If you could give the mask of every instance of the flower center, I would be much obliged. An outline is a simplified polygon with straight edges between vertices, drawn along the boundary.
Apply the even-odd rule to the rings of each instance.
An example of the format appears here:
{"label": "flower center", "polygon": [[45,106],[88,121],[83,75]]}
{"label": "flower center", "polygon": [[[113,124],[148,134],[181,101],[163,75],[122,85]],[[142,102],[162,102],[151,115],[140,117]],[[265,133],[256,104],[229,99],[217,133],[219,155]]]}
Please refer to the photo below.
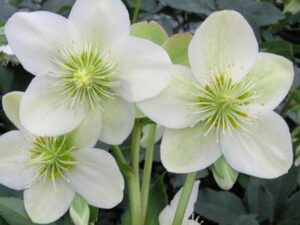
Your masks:
{"label": "flower center", "polygon": [[72,170],[77,162],[75,160],[70,153],[76,148],[69,143],[68,143],[67,139],[67,135],[56,137],[37,137],[34,141],[31,148],[30,153],[30,159],[29,166],[38,166],[38,176],[51,179],[54,185],[56,180],[62,178],[66,179],[63,174],[64,172]]}
{"label": "flower center", "polygon": [[79,104],[83,104],[89,108],[95,109],[97,107],[101,107],[101,102],[105,97],[110,98],[114,98],[117,94],[112,89],[120,84],[115,78],[116,71],[117,71],[115,62],[111,59],[110,54],[106,51],[100,51],[98,45],[86,44],[82,50],[78,50],[74,45],[74,49],[66,48],[60,50],[60,57],[53,58],[53,61],[61,68],[59,76],[61,77],[60,87],[58,93],[68,96],[70,107],[75,107]]}
{"label": "flower center", "polygon": [[197,108],[194,113],[202,115],[198,121],[205,121],[205,124],[209,127],[208,132],[214,127],[219,131],[221,130],[223,131],[232,129],[240,127],[244,128],[244,125],[249,123],[250,121],[249,115],[245,107],[247,105],[256,97],[252,90],[253,86],[251,83],[243,82],[233,83],[231,78],[223,75],[218,75],[220,76],[215,76],[212,82],[203,88],[198,88],[196,101],[194,104]]}

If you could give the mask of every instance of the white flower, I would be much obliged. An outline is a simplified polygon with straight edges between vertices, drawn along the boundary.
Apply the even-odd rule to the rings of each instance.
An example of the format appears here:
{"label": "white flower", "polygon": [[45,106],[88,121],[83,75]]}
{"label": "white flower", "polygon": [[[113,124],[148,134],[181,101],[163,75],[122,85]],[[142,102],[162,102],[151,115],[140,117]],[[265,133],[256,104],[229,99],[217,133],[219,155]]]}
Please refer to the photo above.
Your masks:
{"label": "white flower", "polygon": [[[166,206],[160,214],[159,217],[159,224],[162,225],[172,225],[173,220],[175,216],[176,211],[182,191],[182,189],[178,192],[177,192],[170,204],[171,205]],[[187,207],[184,217],[182,225],[198,225],[202,224],[198,222],[189,218],[192,214],[194,210],[194,204],[196,203],[197,199],[200,181],[195,181]]]}
{"label": "white flower", "polygon": [[6,54],[7,55],[14,55],[14,54],[10,46],[8,45],[4,45],[0,46],[0,54],[2,52]]}
{"label": "white flower", "polygon": [[149,41],[130,36],[130,22],[128,12],[121,0],[77,0],[71,11],[68,19],[61,16],[48,12],[17,13],[10,18],[5,27],[5,32],[9,43],[24,68],[36,76],[28,88],[21,103],[20,116],[22,124],[30,131],[37,135],[47,135],[54,136],[63,134],[76,128],[88,114],[91,119],[97,117],[97,125],[102,127],[100,136],[101,140],[109,144],[120,144],[129,134],[134,124],[134,108],[132,102],[140,101],[155,96],[165,88],[169,82],[171,73],[170,68],[171,63],[168,55],[161,47]]}
{"label": "white flower", "polygon": [[89,132],[90,128],[95,126],[91,120],[85,120],[75,131],[61,136],[53,137],[46,136],[38,137],[31,134],[21,126],[19,118],[19,110],[20,104],[23,94],[22,92],[13,92],[3,97],[3,105],[5,113],[8,117],[20,131],[14,130],[5,134],[0,137],[0,183],[10,188],[17,190],[24,190],[24,201],[26,210],[33,222],[43,224],[52,222],[58,219],[68,210],[76,192],[85,199],[88,204],[101,208],[111,208],[117,205],[123,199],[124,180],[114,159],[108,152],[100,149],[93,148],[97,141],[98,136]]}
{"label": "white flower", "polygon": [[254,34],[250,26],[240,14],[234,11],[222,11],[213,13],[203,22],[196,32],[189,46],[189,58],[191,69],[185,67],[175,66],[174,71],[175,75],[167,88],[156,97],[138,104],[141,110],[151,119],[168,128],[164,133],[161,148],[161,155],[162,161],[167,170],[177,173],[186,173],[200,170],[207,167],[213,163],[223,154],[227,162],[237,171],[259,177],[268,178],[273,178],[286,173],[292,164],[293,156],[291,139],[288,126],[280,116],[273,111],[285,97],[291,86],[294,75],[292,63],[283,57],[272,54],[258,52],[258,45]]}
{"label": "white flower", "polygon": [[[145,125],[142,130],[141,146],[144,148],[148,147],[147,146],[147,141],[149,137],[150,130],[150,126],[152,125],[149,124],[147,125]],[[165,130],[165,128],[159,125],[156,126],[155,137],[155,143],[159,141],[162,138],[164,130]]]}

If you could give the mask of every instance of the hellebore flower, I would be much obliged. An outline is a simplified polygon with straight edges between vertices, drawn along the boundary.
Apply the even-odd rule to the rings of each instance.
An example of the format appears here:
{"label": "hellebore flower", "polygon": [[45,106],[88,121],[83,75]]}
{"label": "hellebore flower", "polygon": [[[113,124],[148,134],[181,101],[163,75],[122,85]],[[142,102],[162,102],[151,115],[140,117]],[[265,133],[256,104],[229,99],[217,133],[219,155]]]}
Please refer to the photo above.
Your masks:
{"label": "hellebore flower", "polygon": [[[180,197],[182,192],[182,188],[181,190],[177,192],[170,204],[171,205],[166,206],[160,214],[159,217],[159,224],[162,225],[172,225],[173,220],[175,216],[176,210],[178,206]],[[201,223],[189,218],[192,214],[194,210],[194,204],[196,203],[197,199],[200,181],[195,181],[187,207],[184,217],[182,225],[200,225]]]}
{"label": "hellebore flower", "polygon": [[5,32],[9,43],[17,57],[26,70],[36,75],[27,90],[21,103],[20,114],[21,123],[32,133],[39,136],[57,136],[73,130],[86,118],[98,118],[97,124],[102,127],[100,136],[102,141],[111,144],[119,144],[125,140],[130,133],[134,123],[134,108],[132,102],[140,101],[155,96],[165,88],[169,82],[171,74],[170,67],[171,63],[168,55],[162,48],[150,41],[130,36],[130,22],[127,9],[120,0],[77,0],[72,9],[68,19],[49,12],[16,13],[8,21],[5,27]]}
{"label": "hellebore flower", "polygon": [[4,111],[8,117],[20,131],[14,130],[5,134],[0,137],[0,183],[10,188],[17,190],[24,190],[24,202],[26,211],[33,222],[44,224],[52,222],[63,216],[70,206],[76,193],[86,200],[88,204],[101,208],[111,208],[117,205],[123,199],[124,180],[114,159],[108,152],[100,149],[93,148],[99,136],[90,134],[89,129],[93,125],[91,120],[85,120],[77,129],[70,133],[63,135],[54,137],[46,136],[34,136],[22,127],[19,117],[19,108],[23,93],[19,92],[12,92],[3,97],[3,103]]}
{"label": "hellebore flower", "polygon": [[258,52],[258,45],[254,34],[249,24],[240,14],[234,11],[220,11],[212,14],[205,20],[197,30],[189,46],[189,58],[191,69],[177,65],[174,69],[175,74],[169,86],[157,96],[149,100],[143,101],[138,104],[141,110],[150,118],[168,129],[164,133],[161,148],[161,155],[162,161],[167,170],[177,173],[186,173],[200,170],[209,166],[217,160],[222,154],[233,169],[246,174],[264,178],[273,178],[286,173],[292,164],[293,156],[291,138],[287,124],[278,114],[273,111],[286,96],[291,86],[294,74],[292,63],[283,57],[272,54]]}

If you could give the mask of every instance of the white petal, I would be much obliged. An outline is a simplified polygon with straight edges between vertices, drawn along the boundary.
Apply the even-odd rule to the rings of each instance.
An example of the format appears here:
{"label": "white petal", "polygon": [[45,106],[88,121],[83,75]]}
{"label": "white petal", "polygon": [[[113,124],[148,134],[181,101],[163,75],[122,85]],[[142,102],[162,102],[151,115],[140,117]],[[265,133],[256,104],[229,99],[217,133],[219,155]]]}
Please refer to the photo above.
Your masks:
{"label": "white petal", "polygon": [[24,129],[22,125],[21,124],[19,115],[20,109],[20,103],[23,96],[23,92],[11,92],[5,95],[4,95],[2,99],[3,109],[6,115],[13,124],[19,129]]}
{"label": "white petal", "polygon": [[243,173],[262,178],[274,178],[286,173],[292,164],[293,158],[293,154],[291,138],[287,124],[279,115],[272,111],[265,111],[267,112],[262,112],[258,115],[259,119],[253,124],[248,127],[248,132],[243,130],[233,130],[232,135],[228,134],[223,137],[221,141],[221,145],[226,161],[236,170]]}
{"label": "white petal", "polygon": [[102,128],[100,134],[99,139],[107,144],[116,145],[120,144],[129,136],[134,125],[135,113],[133,104],[119,98],[109,99],[104,100],[102,106],[104,110],[102,114]]}
{"label": "white petal", "polygon": [[75,25],[87,41],[90,41],[98,43],[103,47],[107,47],[108,44],[113,43],[117,39],[125,35],[129,35],[130,31],[130,21],[129,17],[128,12],[122,1],[118,0],[77,0],[72,9],[69,18]]}
{"label": "white petal", "polygon": [[[159,217],[159,221],[160,225],[171,225],[175,215],[179,202],[182,192],[183,188],[178,191],[169,205],[160,213]],[[183,222],[184,225],[188,220],[188,219],[192,214],[194,210],[194,204],[196,203],[198,194],[200,181],[195,181],[187,207],[184,217]]]}
{"label": "white petal", "polygon": [[31,183],[35,174],[35,169],[28,167],[30,145],[25,138],[23,134],[19,131],[11,131],[4,134],[0,138],[0,183],[10,188],[17,190],[21,190],[28,187]]}
{"label": "white petal", "polygon": [[163,48],[147,40],[134,37],[127,37],[117,42],[112,49],[112,57],[114,57],[117,63],[119,70],[116,76],[121,82],[116,91],[120,93],[121,96],[129,101],[137,102],[145,99],[153,97],[163,90],[168,84],[170,80],[172,71],[171,70],[171,62],[169,57]]}
{"label": "white petal", "polygon": [[124,181],[120,171],[113,157],[107,152],[103,150],[97,149],[90,149],[86,150],[80,150],[74,153],[74,158],[79,162],[72,171],[68,172],[66,175],[70,181],[70,184],[74,190],[80,194],[89,204],[99,208],[111,208],[115,206],[120,203],[123,198]]}
{"label": "white petal", "polygon": [[139,102],[138,105],[141,111],[145,113],[149,118],[153,120],[159,124],[168,128],[184,128],[193,125],[199,118],[199,114],[194,114],[195,107],[192,103],[196,102],[196,98],[192,90],[196,88],[192,85],[197,85],[197,80],[193,76],[190,69],[186,67],[182,66],[173,66],[173,74],[172,79],[167,88],[158,95],[153,98],[143,101]]}
{"label": "white petal", "polygon": [[285,97],[291,87],[294,77],[293,64],[288,60],[283,57],[277,55],[266,53],[259,53],[258,58],[254,66],[250,72],[247,77],[247,81],[251,82],[254,86],[253,90],[258,97],[255,101],[256,104],[262,105],[272,110],[272,109],[276,108]]}
{"label": "white petal", "polygon": [[191,128],[179,129],[178,130],[172,129],[166,129],[162,140],[161,149],[161,158],[162,162],[165,167],[169,172],[180,173],[187,173],[201,170],[209,166],[217,160],[222,154],[220,148],[215,130],[211,130],[208,134],[206,134],[207,130],[205,128],[201,123]]}
{"label": "white petal", "polygon": [[24,68],[35,75],[41,75],[46,73],[55,66],[51,59],[52,57],[56,56],[60,47],[67,41],[71,42],[76,35],[75,28],[64,17],[48,12],[39,12],[25,13],[23,12],[14,14],[8,21],[5,27],[5,32],[10,46],[17,57],[20,61]]}
{"label": "white petal", "polygon": [[57,220],[65,214],[70,206],[75,194],[68,184],[62,179],[55,181],[55,187],[50,179],[45,180],[41,180],[36,183],[24,192],[24,200],[25,208],[29,216],[34,223],[45,224],[53,222]]}
{"label": "white petal", "polygon": [[69,136],[72,140],[71,141],[77,149],[78,148],[86,148],[90,147],[91,148],[95,146],[99,138],[99,135],[101,131],[102,125],[102,114],[101,110],[97,110],[88,112],[87,113],[85,117],[81,123],[74,131],[69,134]]}
{"label": "white petal", "polygon": [[237,81],[244,77],[250,70],[254,64],[258,53],[258,46],[253,30],[247,22],[238,12],[225,10],[223,11],[213,13],[201,24],[191,42],[189,48],[189,58],[192,69],[196,77],[204,84],[210,81],[212,75],[229,75],[236,81]]}
{"label": "white petal", "polygon": [[78,126],[83,119],[85,115],[84,109],[79,107],[74,109],[68,107],[68,104],[65,104],[64,98],[57,93],[55,93],[56,89],[55,85],[57,81],[55,78],[41,77],[35,77],[26,91],[21,102],[20,112],[20,116],[21,122],[26,129],[32,133],[38,136],[56,136],[64,134],[73,130]]}
{"label": "white petal", "polygon": [[[142,130],[141,146],[144,148],[148,147],[147,146],[147,142],[149,137],[150,130],[150,126],[152,125],[149,124],[147,125],[145,125]],[[162,138],[164,130],[165,130],[165,127],[158,125],[156,126],[155,137],[155,143],[159,141]]]}

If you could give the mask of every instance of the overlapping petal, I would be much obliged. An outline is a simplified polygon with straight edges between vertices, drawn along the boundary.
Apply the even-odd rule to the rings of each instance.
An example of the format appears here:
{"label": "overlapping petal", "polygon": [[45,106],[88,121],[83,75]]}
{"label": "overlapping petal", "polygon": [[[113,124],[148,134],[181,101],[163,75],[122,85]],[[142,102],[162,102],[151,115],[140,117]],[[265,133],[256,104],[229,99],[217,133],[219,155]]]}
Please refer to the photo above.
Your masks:
{"label": "overlapping petal", "polygon": [[81,150],[74,152],[74,156],[78,161],[78,163],[73,170],[67,173],[66,175],[70,181],[70,184],[74,190],[78,193],[91,205],[101,208],[111,208],[115,206],[120,203],[123,197],[124,181],[120,171],[113,157],[107,152],[103,150],[97,149],[89,149],[87,150]]}
{"label": "overlapping petal", "polygon": [[197,84],[197,80],[194,78],[190,69],[186,67],[182,66],[174,66],[172,79],[168,86],[158,95],[153,98],[143,101],[138,103],[139,108],[150,118],[159,124],[168,128],[183,128],[188,127],[194,124],[200,118],[199,114],[195,114],[195,105],[192,104],[196,102],[196,96],[192,94],[194,89]]}
{"label": "overlapping petal", "polygon": [[287,124],[279,115],[272,111],[262,111],[258,116],[259,119],[249,126],[247,131],[239,129],[235,130],[230,133],[225,134],[221,140],[221,145],[226,161],[236,170],[243,173],[262,178],[274,178],[286,173],[291,166],[293,161],[293,152],[291,138]]}
{"label": "overlapping petal", "polygon": [[291,87],[293,80],[294,76],[293,65],[290,61],[283,57],[274,54],[264,53],[259,53],[257,60],[254,66],[246,78],[247,82],[250,82],[253,86],[253,90],[252,90],[257,97],[254,101],[255,104],[258,104],[271,110],[277,107],[280,103],[285,97],[289,91]]}
{"label": "overlapping petal", "polygon": [[55,184],[52,183],[51,179],[42,179],[36,183],[28,189],[24,191],[24,200],[25,208],[29,216],[33,222],[41,224],[48,224],[55,221],[64,215],[70,206],[75,194],[68,184],[62,179],[55,181]]}
{"label": "overlapping petal", "polygon": [[21,102],[20,111],[20,118],[21,122],[26,129],[32,133],[38,136],[58,136],[64,134],[73,130],[81,123],[85,116],[85,112],[83,107],[78,107],[74,109],[69,106],[65,100],[55,88],[55,84],[57,83],[56,78],[40,77],[36,77],[31,83],[25,93]]}
{"label": "overlapping petal", "polygon": [[104,99],[102,107],[103,107],[102,120],[102,127],[99,138],[102,141],[109,144],[116,145],[120,144],[129,136],[134,125],[135,113],[133,104],[123,100],[123,99],[117,97],[113,99]]}
{"label": "overlapping petal", "polygon": [[1,153],[0,162],[0,183],[10,188],[17,190],[22,190],[30,186],[37,171],[35,169],[28,166],[30,144],[27,141],[23,134],[19,131],[11,131],[4,134],[0,137],[0,155]]}
{"label": "overlapping petal", "polygon": [[2,101],[3,109],[6,115],[9,119],[18,129],[22,130],[24,129],[20,121],[20,115],[19,117],[20,107],[20,103],[23,96],[23,92],[11,92],[3,96]]}
{"label": "overlapping petal", "polygon": [[98,43],[100,47],[105,48],[113,43],[117,39],[125,35],[129,35],[130,29],[130,21],[127,9],[124,5],[121,0],[77,0],[72,9],[69,18],[72,21],[83,36],[85,41],[90,42]]}
{"label": "overlapping petal", "polygon": [[216,12],[210,15],[200,26],[193,37],[189,47],[189,59],[191,67],[195,75],[199,80],[200,82],[204,84],[210,81],[213,75],[229,75],[236,81],[240,80],[245,77],[255,63],[258,52],[258,45],[253,30],[244,18],[238,12],[225,10],[224,11]]}
{"label": "overlapping petal", "polygon": [[119,70],[116,76],[120,81],[120,85],[115,89],[120,95],[124,99],[135,102],[147,99],[153,97],[162,91],[168,84],[170,80],[172,72],[170,59],[166,52],[159,46],[147,40],[129,36],[117,42],[112,49],[112,55],[115,59]]}
{"label": "overlapping petal", "polygon": [[221,155],[221,150],[217,138],[217,134],[214,129],[208,133],[206,127],[201,123],[191,128],[179,129],[166,129],[162,140],[161,149],[161,159],[163,164],[168,171],[176,173],[187,173],[201,170],[209,166],[217,160]]}
{"label": "overlapping petal", "polygon": [[31,13],[16,13],[9,19],[5,27],[5,32],[10,46],[15,54],[22,64],[25,69],[35,75],[49,75],[55,66],[55,65],[51,59],[57,55],[61,47],[65,44],[71,43],[73,41],[77,41],[78,35],[74,26],[65,18],[59,15],[48,12],[33,12]]}

